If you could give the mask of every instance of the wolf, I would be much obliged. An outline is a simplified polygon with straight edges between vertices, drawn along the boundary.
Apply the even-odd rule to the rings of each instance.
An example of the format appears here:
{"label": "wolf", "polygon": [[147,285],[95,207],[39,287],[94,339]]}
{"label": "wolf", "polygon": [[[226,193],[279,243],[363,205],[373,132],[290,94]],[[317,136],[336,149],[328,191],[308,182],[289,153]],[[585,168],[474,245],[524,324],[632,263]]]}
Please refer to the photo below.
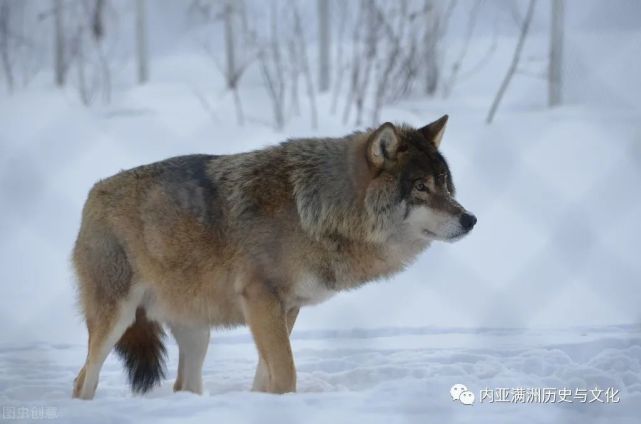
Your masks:
{"label": "wolf", "polygon": [[259,355],[252,390],[274,393],[295,392],[296,372],[289,337],[301,307],[322,302],[335,294],[400,272],[434,241],[455,241],[470,232],[477,218],[454,199],[455,187],[446,161],[439,151],[448,115],[420,128],[390,123],[339,138],[294,139],[257,151],[221,156],[199,154],[176,157],[120,172],[95,184],[88,195],[72,256],[77,277],[79,302],[88,330],[88,355],[74,383],[73,396],[86,400],[94,397],[102,364],[113,348],[122,356],[133,392],[147,392],[164,378],[164,328],[170,329],[180,350],[174,390],[203,393],[202,366],[210,340],[210,328],[248,325]]}

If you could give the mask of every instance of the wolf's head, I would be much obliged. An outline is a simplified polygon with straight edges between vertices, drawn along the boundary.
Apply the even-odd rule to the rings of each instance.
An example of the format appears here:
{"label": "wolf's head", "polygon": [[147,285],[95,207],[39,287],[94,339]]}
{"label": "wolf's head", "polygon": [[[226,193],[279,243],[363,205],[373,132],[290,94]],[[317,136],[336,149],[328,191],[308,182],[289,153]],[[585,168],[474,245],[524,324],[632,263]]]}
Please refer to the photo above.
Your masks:
{"label": "wolf's head", "polygon": [[377,195],[367,197],[380,198],[383,192],[393,193],[403,210],[401,224],[414,237],[432,240],[455,241],[471,231],[477,221],[476,217],[454,199],[455,189],[449,168],[444,158],[438,150],[442,140],[448,117],[447,115],[419,129],[385,123],[371,133],[367,141],[367,159],[373,178],[369,188]]}

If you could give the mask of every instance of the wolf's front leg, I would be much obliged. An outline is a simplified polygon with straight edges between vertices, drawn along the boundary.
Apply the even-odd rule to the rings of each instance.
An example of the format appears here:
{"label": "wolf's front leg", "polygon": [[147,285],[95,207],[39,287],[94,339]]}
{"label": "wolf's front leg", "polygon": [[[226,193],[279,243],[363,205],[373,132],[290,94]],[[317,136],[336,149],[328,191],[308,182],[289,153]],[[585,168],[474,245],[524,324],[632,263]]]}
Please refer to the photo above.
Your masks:
{"label": "wolf's front leg", "polygon": [[[269,371],[265,361],[260,354],[259,359],[254,380],[252,387],[252,391],[264,392],[268,392],[269,380]],[[299,312],[299,307],[295,307],[290,309],[287,313],[286,317],[287,321],[288,335],[291,335],[292,330]]]}
{"label": "wolf's front leg", "polygon": [[287,322],[287,314],[282,303],[275,293],[261,281],[256,281],[249,284],[242,292],[242,304],[245,321],[251,330],[260,357],[264,362],[268,375],[267,392],[276,393],[294,392],[296,388],[296,373],[289,338],[289,334]]}

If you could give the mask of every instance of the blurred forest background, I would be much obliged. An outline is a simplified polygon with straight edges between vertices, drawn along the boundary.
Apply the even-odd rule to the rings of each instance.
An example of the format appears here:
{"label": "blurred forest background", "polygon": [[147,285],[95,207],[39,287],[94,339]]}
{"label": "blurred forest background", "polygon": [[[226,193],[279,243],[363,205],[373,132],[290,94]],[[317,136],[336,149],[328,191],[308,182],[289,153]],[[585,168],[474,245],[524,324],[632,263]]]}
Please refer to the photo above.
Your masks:
{"label": "blurred forest background", "polygon": [[[161,75],[160,60],[178,48],[209,63],[199,72],[210,72],[210,78],[224,83],[214,94],[199,86],[190,89],[209,114],[221,96],[231,96],[237,124],[269,118],[274,128],[281,129],[296,116],[305,115],[313,128],[317,128],[322,106],[345,123],[374,125],[380,121],[381,107],[409,98],[449,99],[457,91],[465,93],[467,83],[490,70],[500,73],[480,87],[485,95],[492,93],[486,119],[491,121],[514,78],[540,80],[532,104],[554,106],[566,102],[593,100],[608,91],[608,98],[622,104],[634,100],[625,93],[631,87],[622,85],[621,78],[634,80],[634,89],[639,89],[639,77],[616,68],[613,75],[603,75],[603,66],[626,68],[626,60],[611,60],[629,54],[638,54],[638,39],[629,51],[626,45],[606,42],[591,43],[580,38],[639,29],[640,3],[631,0],[614,2],[588,1],[536,0],[494,2],[483,0],[406,0],[392,1],[370,0],[276,0],[267,2],[251,0],[192,0],[179,2],[163,0],[1,0],[0,5],[0,54],[4,94],[10,94],[35,86],[51,84],[68,91],[74,91],[84,105],[107,104],[133,84],[143,84]],[[254,117],[245,110],[258,85],[269,100],[269,116]],[[530,33],[538,39],[527,45]],[[478,96],[478,88],[467,95]]]}

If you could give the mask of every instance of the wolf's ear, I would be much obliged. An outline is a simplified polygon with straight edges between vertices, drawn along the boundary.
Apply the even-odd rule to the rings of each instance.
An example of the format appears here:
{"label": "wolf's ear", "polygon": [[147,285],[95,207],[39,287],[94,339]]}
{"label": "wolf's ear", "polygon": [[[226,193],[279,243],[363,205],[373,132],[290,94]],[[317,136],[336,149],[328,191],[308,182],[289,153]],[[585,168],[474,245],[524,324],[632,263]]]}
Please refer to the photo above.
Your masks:
{"label": "wolf's ear", "polygon": [[369,162],[376,168],[384,168],[386,164],[395,161],[397,155],[400,142],[397,134],[396,129],[392,123],[387,122],[382,125],[373,133],[368,141],[367,154]]}
{"label": "wolf's ear", "polygon": [[440,146],[445,129],[448,119],[448,115],[445,115],[437,120],[419,129],[419,130],[425,138],[428,141],[432,142],[437,148]]}

